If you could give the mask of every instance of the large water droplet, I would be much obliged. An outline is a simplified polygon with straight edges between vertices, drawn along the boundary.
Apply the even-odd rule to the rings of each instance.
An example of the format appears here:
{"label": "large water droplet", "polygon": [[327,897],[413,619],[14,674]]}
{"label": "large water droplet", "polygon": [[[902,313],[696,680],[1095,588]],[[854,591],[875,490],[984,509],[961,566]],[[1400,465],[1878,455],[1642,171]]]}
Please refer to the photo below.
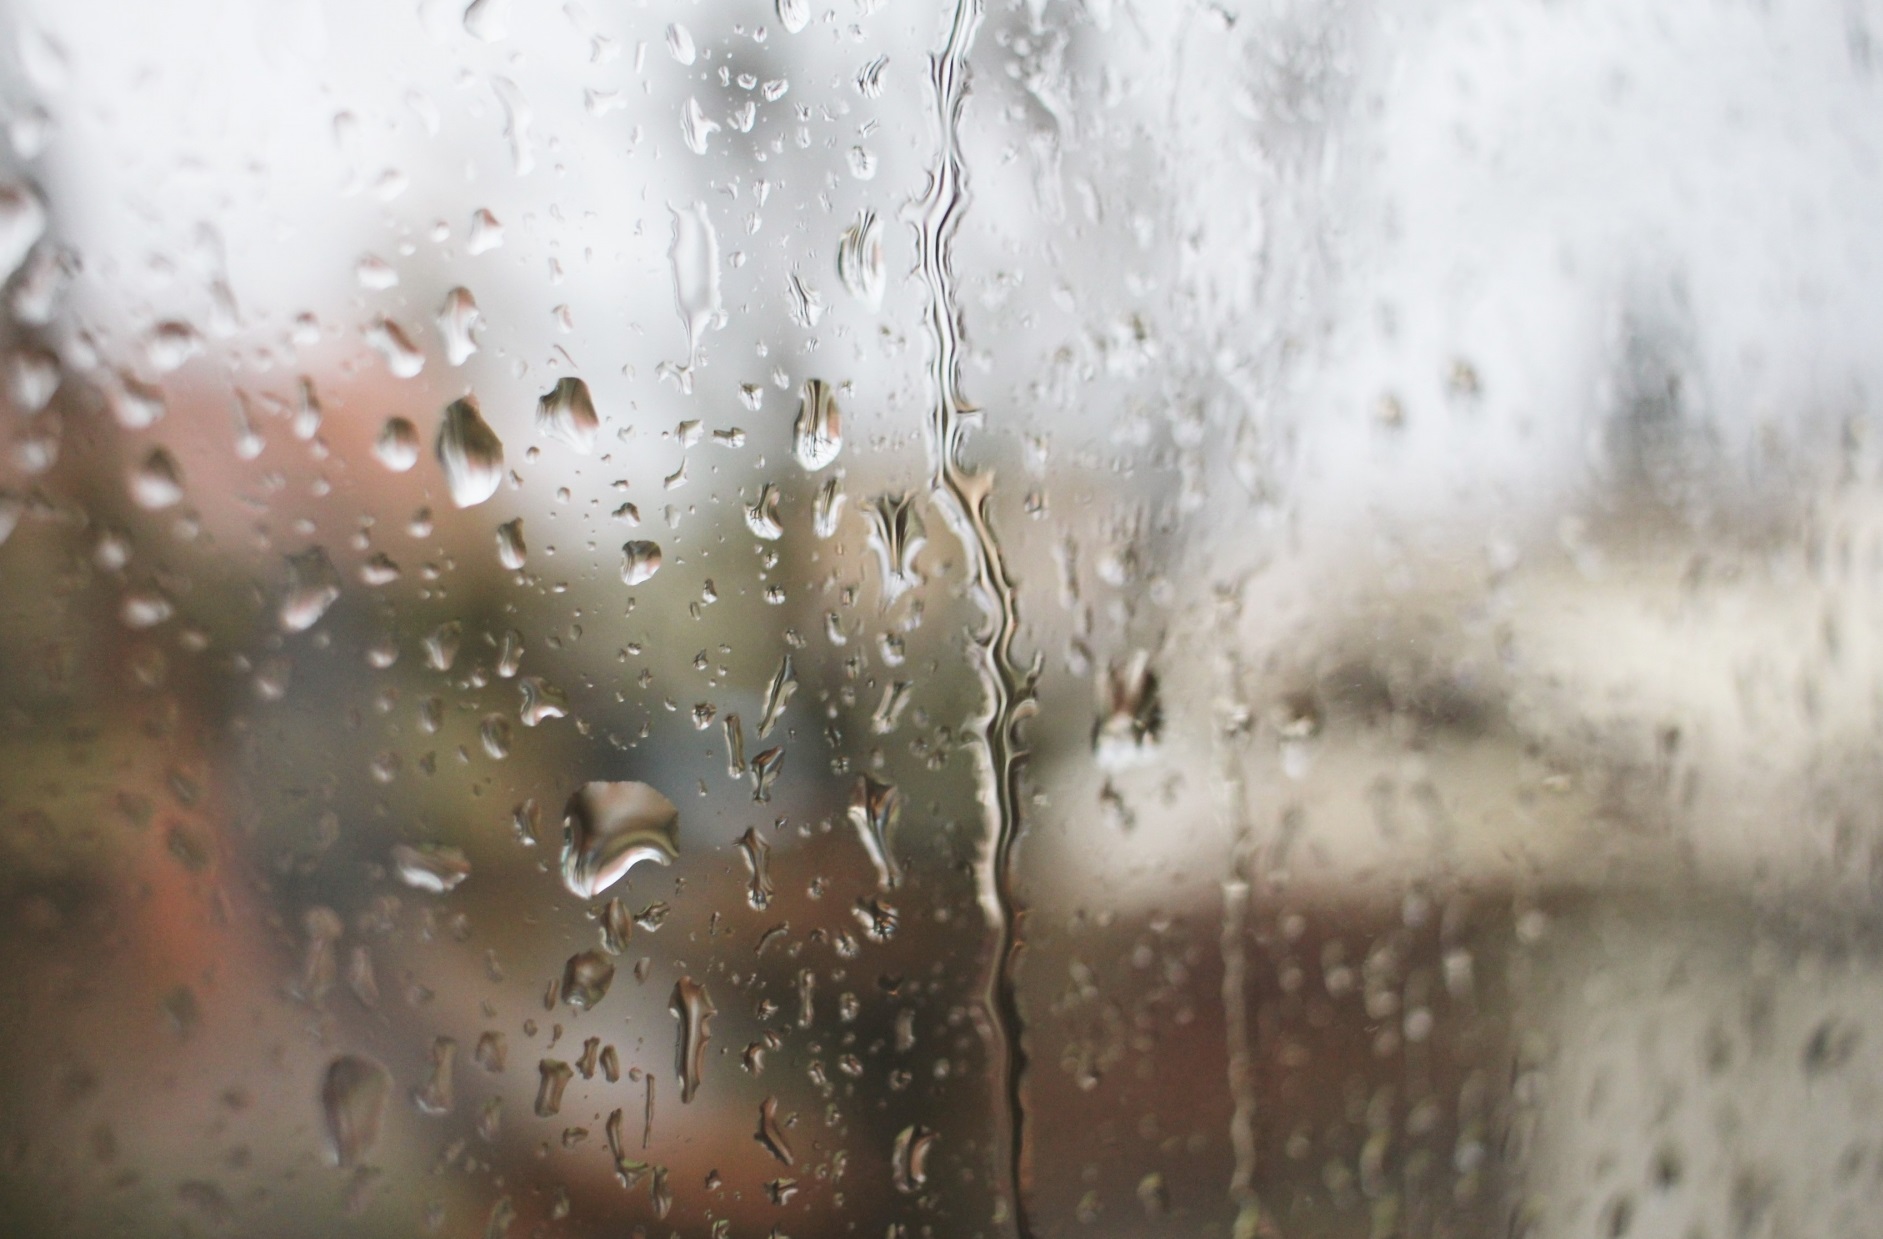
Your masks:
{"label": "large water droplet", "polygon": [[483,419],[474,397],[467,396],[454,402],[447,408],[436,442],[436,455],[444,470],[453,503],[461,509],[482,503],[494,495],[502,481],[504,457],[502,441]]}
{"label": "large water droplet", "polygon": [[598,949],[590,949],[571,956],[566,963],[561,983],[561,1001],[578,1010],[592,1009],[605,997],[616,973],[615,965],[606,953]]}
{"label": "large water droplet", "polygon": [[678,809],[664,795],[644,783],[595,781],[587,784],[570,798],[565,811],[565,838],[561,862],[564,885],[580,898],[594,898],[626,875],[633,866],[646,860],[666,865],[678,856]]}
{"label": "large water droplet", "polygon": [[682,1103],[690,1103],[701,1084],[706,1043],[711,1038],[706,1024],[716,1012],[704,987],[688,975],[678,980],[670,1000],[670,1012],[679,1019],[677,1050],[677,1068],[682,1080]]}
{"label": "large water droplet", "polygon": [[755,826],[750,828],[739,838],[738,843],[743,853],[749,872],[748,903],[756,910],[762,910],[768,906],[774,892],[769,876],[768,865],[770,847]]}
{"label": "large water droplet", "polygon": [[798,686],[790,656],[787,652],[783,658],[768,686],[757,731],[759,738],[764,739],[775,725]]}
{"label": "large water droplet", "polygon": [[890,494],[878,497],[867,510],[870,528],[869,544],[877,556],[881,577],[882,598],[885,607],[922,582],[914,561],[926,542],[925,529],[909,494]]}
{"label": "large water droplet", "polygon": [[839,454],[842,444],[840,411],[828,383],[817,379],[807,379],[802,387],[799,411],[794,426],[793,450],[798,461],[807,471],[816,472],[832,464]]}
{"label": "large water droplet", "polygon": [[286,633],[302,632],[313,626],[339,597],[341,590],[338,573],[322,548],[314,547],[287,558],[288,580],[286,590],[278,610],[279,624]]}
{"label": "large water droplet", "polygon": [[476,255],[501,247],[503,240],[503,224],[487,209],[478,209],[473,215],[466,247],[469,254]]}
{"label": "large water droplet", "polygon": [[919,1124],[904,1129],[897,1135],[892,1154],[893,1178],[898,1190],[905,1193],[915,1193],[927,1182],[927,1160],[937,1134]]}
{"label": "large water droplet", "polygon": [[321,1100],[332,1154],[339,1167],[350,1168],[359,1165],[378,1138],[386,1100],[391,1088],[390,1076],[382,1066],[365,1058],[348,1055],[333,1059],[326,1072],[321,1091]]}
{"label": "large water droplet", "polygon": [[662,550],[656,542],[635,539],[624,544],[621,577],[624,583],[631,586],[640,584],[651,578],[660,568],[662,561]]}
{"label": "large water droplet", "polygon": [[783,530],[778,514],[779,491],[776,485],[768,482],[763,485],[755,503],[745,509],[745,520],[748,527],[755,536],[767,540],[776,540],[782,536]]}
{"label": "large water droplet", "polygon": [[858,778],[848,808],[848,817],[857,830],[864,847],[877,871],[879,887],[890,888],[898,884],[901,875],[890,850],[889,836],[900,814],[900,795],[896,787],[865,775]]}
{"label": "large water droplet", "polygon": [[537,676],[526,676],[519,683],[522,699],[519,716],[525,726],[534,727],[546,721],[566,717],[567,699],[563,692]]}
{"label": "large water droplet", "polygon": [[706,117],[697,99],[690,96],[683,107],[682,132],[686,146],[696,154],[705,155],[710,135],[722,129],[718,123]]}
{"label": "large water droplet", "polygon": [[793,1153],[777,1118],[777,1099],[768,1095],[760,1105],[759,1125],[754,1138],[779,1161],[788,1167],[794,1163]]}
{"label": "large water droplet", "polygon": [[880,307],[886,286],[886,269],[881,225],[874,213],[865,209],[842,234],[838,250],[837,262],[840,278],[850,293],[872,309]]}
{"label": "large water droplet", "polygon": [[401,473],[408,471],[416,464],[420,451],[420,438],[416,425],[402,417],[392,417],[385,422],[375,442],[374,451],[381,464],[391,471]]}
{"label": "large water droplet", "polygon": [[455,1092],[453,1079],[458,1047],[457,1041],[451,1037],[441,1036],[434,1039],[431,1050],[432,1070],[428,1082],[413,1091],[412,1099],[415,1107],[425,1114],[436,1116],[448,1114],[453,1109]]}
{"label": "large water droplet", "polygon": [[798,33],[806,27],[810,18],[810,7],[809,0],[776,0],[776,10],[780,23],[788,33]]}
{"label": "large water droplet", "polygon": [[574,1073],[569,1064],[560,1060],[544,1059],[539,1062],[539,1088],[533,1109],[538,1117],[551,1117],[559,1112],[564,1092]]}
{"label": "large water droplet", "polygon": [[671,55],[680,65],[692,65],[696,58],[695,42],[687,27],[678,23],[673,23],[666,28],[666,44]]}
{"label": "large water droplet", "polygon": [[517,571],[523,569],[527,560],[527,550],[524,539],[523,518],[519,517],[497,526],[496,535],[499,562],[507,569]]}
{"label": "large water droplet", "polygon": [[452,289],[447,293],[439,312],[437,322],[445,345],[447,360],[453,366],[460,366],[478,349],[473,334],[481,319],[480,311],[470,290],[460,286]]}
{"label": "large water droplet", "polygon": [[669,253],[673,276],[676,305],[687,339],[688,358],[681,375],[682,387],[690,390],[692,369],[697,365],[701,340],[707,327],[717,321],[722,313],[717,236],[704,204],[696,204],[684,210],[670,208],[672,216],[672,238]]}
{"label": "large water droplet", "polygon": [[395,871],[402,882],[411,888],[432,893],[445,893],[454,889],[470,876],[472,866],[463,851],[457,848],[439,845],[412,846],[399,843],[390,850]]}
{"label": "large water droplet", "polygon": [[579,377],[562,377],[553,388],[539,399],[536,422],[537,431],[542,436],[562,441],[581,454],[591,454],[599,428],[599,418],[586,383]]}

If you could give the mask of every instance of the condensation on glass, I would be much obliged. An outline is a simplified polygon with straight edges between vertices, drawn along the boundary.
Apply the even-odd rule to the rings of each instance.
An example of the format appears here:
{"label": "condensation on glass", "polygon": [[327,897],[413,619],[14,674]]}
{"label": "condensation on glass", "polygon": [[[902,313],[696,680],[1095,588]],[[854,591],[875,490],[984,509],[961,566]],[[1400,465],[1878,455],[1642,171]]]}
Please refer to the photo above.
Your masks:
{"label": "condensation on glass", "polygon": [[624,1236],[1859,1236],[1883,1209],[1883,818],[1882,456],[1883,176],[1875,1],[1153,5],[1122,0],[663,0],[653,3],[14,0],[0,29],[0,1228],[13,1235]]}

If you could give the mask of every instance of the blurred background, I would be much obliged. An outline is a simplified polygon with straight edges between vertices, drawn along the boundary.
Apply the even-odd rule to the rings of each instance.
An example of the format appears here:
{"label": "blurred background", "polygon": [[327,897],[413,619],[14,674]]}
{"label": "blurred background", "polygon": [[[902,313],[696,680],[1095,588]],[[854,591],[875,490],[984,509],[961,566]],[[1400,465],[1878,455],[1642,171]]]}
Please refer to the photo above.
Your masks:
{"label": "blurred background", "polygon": [[23,1236],[1369,1236],[1870,1236],[1883,1205],[1883,609],[1883,133],[1875,0],[1269,0],[1227,5],[1083,0],[666,0],[656,3],[5,0],[0,37],[0,1231]]}

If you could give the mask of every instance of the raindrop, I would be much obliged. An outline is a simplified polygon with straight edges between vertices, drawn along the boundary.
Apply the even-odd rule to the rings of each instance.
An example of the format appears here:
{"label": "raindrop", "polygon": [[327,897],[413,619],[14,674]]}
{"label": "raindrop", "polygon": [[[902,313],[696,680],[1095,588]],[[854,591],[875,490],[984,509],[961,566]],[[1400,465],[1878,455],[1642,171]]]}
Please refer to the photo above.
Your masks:
{"label": "raindrop", "polygon": [[764,739],[772,730],[798,686],[789,652],[783,658],[768,686],[757,731],[758,738]]}
{"label": "raindrop", "polygon": [[759,1125],[754,1138],[762,1145],[782,1164],[790,1167],[794,1162],[794,1157],[784,1133],[777,1120],[777,1099],[768,1095],[760,1105]]}
{"label": "raindrop", "polygon": [[563,692],[545,682],[540,676],[526,676],[519,683],[522,699],[519,717],[525,726],[534,727],[551,720],[566,717],[567,699]]}
{"label": "raindrop", "polygon": [[391,851],[394,869],[401,882],[413,889],[431,893],[447,893],[460,885],[471,874],[471,865],[464,852],[458,848],[431,844],[416,847],[397,843]]}
{"label": "raindrop", "polygon": [[445,345],[447,360],[453,366],[461,366],[479,347],[472,335],[481,318],[480,311],[471,292],[462,286],[452,288],[446,295],[437,317],[438,325]]}
{"label": "raindrop", "polygon": [[48,220],[41,198],[32,189],[19,185],[0,185],[0,284],[10,280],[44,232]]}
{"label": "raindrop", "polygon": [[117,381],[111,384],[107,392],[107,400],[113,415],[122,427],[133,430],[146,429],[162,418],[165,412],[164,398],[160,389],[146,385],[129,376],[118,376]]}
{"label": "raindrop", "polygon": [[581,378],[563,377],[538,401],[536,423],[539,435],[564,442],[578,452],[585,455],[592,453],[600,422],[588,388]]}
{"label": "raindrop", "polygon": [[386,1099],[391,1087],[390,1077],[383,1067],[369,1059],[348,1055],[334,1059],[326,1071],[321,1091],[321,1099],[332,1155],[341,1168],[358,1166],[378,1139]]}
{"label": "raindrop", "polygon": [[876,553],[881,574],[883,603],[885,607],[922,582],[914,561],[926,542],[925,529],[909,494],[891,494],[878,497],[868,508],[870,548]]}
{"label": "raindrop", "polygon": [[874,99],[880,97],[883,89],[883,74],[888,62],[888,56],[882,55],[869,62],[860,69],[855,79],[855,84],[858,91],[866,97]]}
{"label": "raindrop", "polygon": [[794,271],[787,278],[788,315],[795,324],[808,329],[815,328],[821,320],[826,308],[821,295],[813,288],[805,284],[799,274]]}
{"label": "raindrop", "polygon": [[431,1050],[432,1069],[430,1077],[425,1085],[413,1091],[413,1104],[426,1115],[439,1116],[450,1113],[454,1106],[453,1074],[459,1046],[455,1039],[443,1035],[434,1039]]}
{"label": "raindrop", "polygon": [[617,898],[611,898],[604,907],[599,920],[602,948],[611,954],[618,955],[625,953],[631,938],[634,920],[624,904]]}
{"label": "raindrop", "polygon": [[560,989],[561,1001],[577,1010],[590,1010],[605,997],[615,975],[616,967],[607,954],[597,949],[591,949],[572,956],[566,962]]}
{"label": "raindrop", "polygon": [[486,754],[494,760],[502,760],[509,755],[511,744],[511,729],[508,721],[503,715],[492,714],[485,717],[480,726],[480,742]]}
{"label": "raindrop", "polygon": [[769,905],[773,892],[768,870],[768,860],[770,848],[755,826],[749,828],[738,840],[749,871],[748,902],[753,909],[762,910]]}
{"label": "raindrop", "polygon": [[874,213],[865,209],[842,234],[838,250],[837,262],[840,279],[851,294],[873,310],[880,306],[886,287],[886,268],[881,225]]}
{"label": "raindrop", "polygon": [[785,754],[783,746],[776,746],[758,753],[752,760],[750,772],[754,783],[754,801],[760,803],[769,802],[770,790],[780,771]]}
{"label": "raindrop", "polygon": [[768,482],[763,485],[755,503],[745,509],[745,520],[748,527],[755,536],[767,540],[775,540],[782,536],[783,529],[778,517],[779,492],[776,485]]}
{"label": "raindrop", "polygon": [[420,450],[420,438],[416,425],[402,417],[392,417],[385,422],[375,442],[374,451],[381,465],[396,473],[407,472],[416,465]]}
{"label": "raindrop", "polygon": [[559,1060],[545,1058],[539,1062],[539,1088],[534,1105],[534,1112],[539,1117],[552,1117],[559,1112],[564,1092],[574,1073],[569,1064]]}
{"label": "raindrop", "polygon": [[183,496],[183,488],[179,468],[173,457],[164,448],[154,448],[130,477],[131,496],[140,507],[153,511],[168,508],[180,502]]}
{"label": "raindrop", "polygon": [[496,537],[499,563],[508,570],[519,571],[524,568],[527,558],[523,529],[523,518],[519,517],[497,526]]}
{"label": "raindrop", "polygon": [[894,786],[865,775],[859,778],[853,790],[848,809],[848,817],[857,830],[864,847],[877,871],[879,888],[893,888],[899,883],[900,875],[890,849],[889,836],[900,814],[900,794]]}
{"label": "raindrop", "polygon": [[809,0],[776,0],[776,10],[779,21],[788,33],[796,34],[804,29],[809,21],[810,15]]}
{"label": "raindrop", "polygon": [[650,541],[636,540],[624,543],[621,580],[629,586],[639,585],[654,576],[661,566],[662,552],[658,544]]}
{"label": "raindrop", "polygon": [[399,579],[401,572],[399,566],[384,553],[376,553],[363,563],[360,570],[360,577],[364,584],[375,587],[389,584]]}
{"label": "raindrop", "polygon": [[833,463],[841,450],[841,414],[829,385],[819,379],[807,379],[802,387],[799,411],[794,426],[793,451],[800,464],[809,472],[819,471]]}
{"label": "raindrop", "polygon": [[666,45],[673,58],[681,65],[692,65],[697,57],[694,40],[686,26],[674,22],[665,29]]}
{"label": "raindrop", "polygon": [[461,645],[462,633],[462,623],[454,620],[440,625],[424,638],[423,645],[426,665],[434,671],[448,672],[454,664]]}
{"label": "raindrop", "polygon": [[679,1021],[677,1049],[677,1069],[682,1081],[682,1103],[690,1103],[700,1087],[703,1071],[705,1048],[710,1036],[707,1024],[716,1012],[704,987],[689,976],[682,976],[677,982],[670,1000],[670,1011]]}
{"label": "raindrop", "polygon": [[366,342],[383,356],[391,373],[397,378],[411,378],[420,373],[424,365],[424,355],[412,342],[402,327],[388,318],[381,316],[373,321],[365,331]]}
{"label": "raindrop", "polygon": [[467,251],[473,256],[501,247],[503,241],[503,226],[488,209],[480,209],[473,214],[469,235],[466,244]]}
{"label": "raindrop", "polygon": [[[1099,718],[1093,729],[1093,745],[1098,765],[1108,769],[1120,769],[1139,764],[1156,751],[1162,721],[1157,678],[1150,668],[1148,651],[1137,650],[1124,665],[1109,664],[1098,686]],[[1312,733],[1304,730],[1300,735],[1290,735],[1287,725],[1281,727],[1285,739],[1305,739]]]}
{"label": "raindrop", "polygon": [[711,134],[722,129],[718,123],[706,117],[697,99],[690,96],[683,107],[682,134],[686,145],[694,154],[705,155]]}
{"label": "raindrop", "polygon": [[698,364],[700,345],[707,327],[718,320],[723,311],[721,300],[717,236],[703,203],[683,210],[671,208],[672,236],[669,255],[673,276],[676,306],[687,338],[688,358],[681,375],[683,389],[690,390],[692,369]]}
{"label": "raindrop", "polygon": [[902,1130],[897,1136],[892,1155],[893,1176],[896,1188],[903,1193],[916,1193],[927,1181],[927,1160],[937,1134],[921,1125],[913,1125]]}
{"label": "raindrop", "polygon": [[728,776],[735,779],[743,776],[746,770],[742,724],[738,714],[730,713],[722,722],[722,726],[727,750]]}
{"label": "raindrop", "polygon": [[121,600],[120,618],[126,627],[139,630],[157,626],[169,620],[174,615],[174,606],[170,599],[154,584],[128,589]]}
{"label": "raindrop", "polygon": [[590,782],[571,796],[565,811],[565,838],[561,861],[564,885],[580,898],[594,898],[623,877],[638,863],[651,860],[665,866],[678,857],[678,809],[664,795],[642,782]]}
{"label": "raindrop", "polygon": [[484,42],[496,42],[507,36],[507,0],[472,0],[463,13],[463,26],[467,33]]}
{"label": "raindrop", "polygon": [[338,574],[322,548],[317,546],[287,558],[287,587],[278,610],[278,620],[283,631],[291,633],[302,632],[313,626],[339,597],[341,592]]}
{"label": "raindrop", "polygon": [[483,503],[494,495],[502,480],[504,457],[502,441],[483,419],[474,397],[466,396],[447,407],[434,449],[443,468],[454,504],[461,509]]}
{"label": "raindrop", "polygon": [[896,730],[902,715],[912,697],[913,683],[899,680],[886,685],[882,699],[872,718],[872,730],[879,735],[887,735]]}
{"label": "raindrop", "polygon": [[167,373],[175,370],[202,352],[203,344],[201,336],[190,324],[177,321],[165,321],[155,325],[145,338],[145,353],[151,367],[160,373]]}
{"label": "raindrop", "polygon": [[813,508],[813,532],[821,539],[828,539],[836,533],[846,499],[836,476],[824,481],[815,498]]}

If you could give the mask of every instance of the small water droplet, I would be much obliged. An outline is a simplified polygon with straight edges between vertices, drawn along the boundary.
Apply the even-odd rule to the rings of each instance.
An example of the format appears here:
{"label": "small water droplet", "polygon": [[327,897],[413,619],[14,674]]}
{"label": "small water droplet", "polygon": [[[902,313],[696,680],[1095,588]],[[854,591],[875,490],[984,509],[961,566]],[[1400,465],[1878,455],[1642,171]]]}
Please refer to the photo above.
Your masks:
{"label": "small water droplet", "polygon": [[756,910],[762,910],[769,905],[773,892],[768,870],[769,845],[754,826],[749,828],[738,840],[749,871],[748,904]]}
{"label": "small water droplet", "polygon": [[38,194],[29,187],[16,184],[0,185],[0,284],[10,280],[44,232],[47,221],[45,208]]}
{"label": "small water droplet", "polygon": [[805,284],[801,276],[795,271],[789,274],[787,281],[788,304],[787,309],[788,315],[795,324],[808,329],[815,328],[821,320],[826,308],[825,302],[816,289]]}
{"label": "small water droplet", "polygon": [[685,144],[694,154],[705,155],[711,134],[722,129],[718,123],[706,117],[697,99],[690,96],[683,107],[682,133]]}
{"label": "small water droplet", "polygon": [[650,541],[636,540],[624,543],[621,578],[624,583],[630,586],[638,585],[652,578],[661,567],[662,553],[658,544]]}
{"label": "small water droplet", "polygon": [[375,442],[374,452],[381,464],[393,473],[408,472],[417,463],[421,444],[418,430],[412,422],[402,417],[392,417],[385,422]]}
{"label": "small water droplet", "polygon": [[704,204],[698,203],[686,209],[669,208],[672,218],[672,237],[669,252],[674,284],[676,305],[687,339],[688,357],[680,375],[683,390],[690,391],[692,370],[698,365],[700,347],[706,328],[720,320],[722,313],[717,235]]}
{"label": "small water droplet", "polygon": [[152,511],[166,509],[180,502],[184,492],[179,468],[174,458],[160,446],[150,452],[131,476],[130,489],[133,500],[141,507]]}
{"label": "small water droplet", "polygon": [[915,1193],[927,1182],[927,1160],[936,1138],[936,1133],[920,1125],[913,1125],[902,1130],[897,1136],[892,1153],[893,1177],[897,1190],[906,1193]]}
{"label": "small water droplet", "polygon": [[665,34],[667,47],[674,60],[683,65],[692,65],[697,57],[694,39],[685,25],[674,23],[667,26]]}
{"label": "small water droplet", "polygon": [[670,1011],[679,1021],[677,1049],[677,1069],[682,1081],[682,1103],[690,1103],[700,1087],[703,1074],[705,1047],[711,1036],[707,1025],[716,1011],[703,985],[688,976],[682,976],[677,982],[670,1000]]}
{"label": "small water droplet", "polygon": [[341,590],[338,574],[322,548],[317,546],[287,558],[287,586],[278,610],[278,621],[283,631],[291,633],[302,632],[313,626],[339,597]]}
{"label": "small water droplet", "polygon": [[480,311],[470,290],[460,286],[448,290],[437,317],[438,326],[445,345],[447,360],[453,366],[461,366],[478,348],[473,334],[481,319]]}
{"label": "small water droplet", "polygon": [[475,255],[499,248],[503,242],[503,224],[487,209],[479,209],[473,215],[466,246],[468,253]]}
{"label": "small water droplet", "polygon": [[864,65],[858,72],[855,79],[855,84],[858,91],[867,98],[880,98],[883,88],[883,75],[888,63],[888,55],[881,55]]}
{"label": "small water droplet", "polygon": [[519,517],[497,526],[496,535],[499,563],[508,570],[519,571],[524,568],[527,560],[527,550],[524,539],[523,518]]}
{"label": "small water droplet", "polygon": [[453,890],[471,875],[471,865],[464,852],[458,848],[432,844],[417,846],[398,844],[391,849],[394,870],[401,881],[410,888],[431,893],[445,893]]}
{"label": "small water droplet", "polygon": [[664,795],[642,782],[590,782],[571,796],[565,811],[565,840],[560,864],[565,888],[580,898],[594,898],[622,878],[637,864],[649,860],[666,866],[678,857],[678,809]]}
{"label": "small water droplet", "polygon": [[385,1103],[391,1087],[391,1077],[381,1065],[361,1057],[346,1055],[333,1060],[326,1071],[321,1090],[321,1098],[331,1153],[340,1168],[358,1166],[378,1139]]}
{"label": "small water droplet", "polygon": [[786,653],[768,686],[757,731],[758,737],[762,739],[768,735],[775,725],[798,686],[790,655]]}
{"label": "small water droplet", "polygon": [[807,471],[817,472],[833,463],[842,449],[841,414],[829,384],[817,379],[807,379],[802,386],[799,411],[794,426],[793,450],[798,461]]}
{"label": "small water droplet", "polygon": [[416,1108],[427,1115],[438,1116],[449,1114],[454,1107],[453,1075],[459,1046],[455,1039],[445,1036],[434,1038],[431,1050],[432,1069],[428,1082],[413,1091],[412,1099]]}
{"label": "small water droplet", "polygon": [[423,644],[426,665],[433,670],[441,672],[450,671],[459,652],[462,638],[462,623],[454,620],[440,625],[424,638]]}
{"label": "small water droplet", "polygon": [[788,1167],[794,1163],[794,1156],[784,1133],[777,1119],[777,1099],[768,1095],[760,1105],[759,1124],[754,1138],[780,1162]]}
{"label": "small water droplet", "polygon": [[837,262],[840,279],[851,294],[873,310],[880,306],[886,287],[886,267],[881,224],[873,212],[864,209],[852,224],[844,230],[839,243]]}
{"label": "small water droplet", "polygon": [[480,726],[480,743],[486,754],[494,760],[502,760],[508,756],[511,748],[511,731],[508,719],[502,715],[490,714],[485,717]]}
{"label": "small water droplet", "polygon": [[177,369],[202,352],[204,342],[196,329],[188,323],[177,321],[163,321],[153,326],[145,338],[146,357],[153,369],[160,373],[167,373]]}
{"label": "small water droplet", "polygon": [[600,424],[598,415],[586,383],[578,377],[562,377],[538,402],[536,424],[539,435],[561,441],[585,456],[592,452]]}
{"label": "small water droplet", "polygon": [[467,396],[454,402],[447,408],[435,445],[436,454],[445,472],[448,488],[456,507],[467,508],[482,503],[494,495],[502,481],[504,457],[502,441],[483,419],[474,397]]}
{"label": "small water droplet", "polygon": [[539,1087],[534,1106],[534,1112],[539,1117],[551,1117],[559,1113],[564,1093],[574,1073],[569,1064],[559,1060],[545,1058],[539,1062]]}
{"label": "small water droplet", "polygon": [[752,760],[750,772],[754,783],[753,801],[759,803],[769,802],[770,790],[780,771],[785,754],[783,746],[776,746],[758,753]]}

